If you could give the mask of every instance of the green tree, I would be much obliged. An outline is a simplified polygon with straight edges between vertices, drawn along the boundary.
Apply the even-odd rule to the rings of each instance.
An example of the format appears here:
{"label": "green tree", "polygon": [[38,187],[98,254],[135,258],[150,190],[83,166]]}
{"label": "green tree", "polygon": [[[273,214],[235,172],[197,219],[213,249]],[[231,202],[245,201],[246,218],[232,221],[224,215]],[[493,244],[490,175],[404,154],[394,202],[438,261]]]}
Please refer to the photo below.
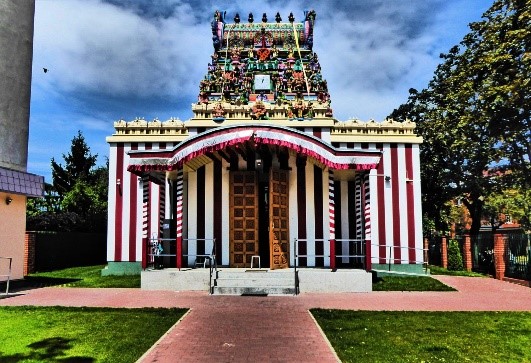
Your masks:
{"label": "green tree", "polygon": [[463,41],[441,57],[443,61],[437,68],[427,88],[421,91],[411,89],[408,101],[389,116],[397,120],[409,119],[417,123],[419,134],[425,139],[420,152],[424,209],[428,217],[433,219],[438,229],[446,230],[444,216],[449,214],[445,202],[459,197],[469,211],[472,220],[471,233],[476,235],[479,231],[486,196],[503,188],[498,179],[489,177],[491,169],[510,170],[510,182],[526,188],[531,182],[531,116],[531,23],[530,2],[519,0],[496,0],[492,6],[483,16],[482,21],[470,24],[471,32],[464,37]]}
{"label": "green tree", "polygon": [[63,154],[65,166],[52,159],[51,163],[53,184],[45,187],[45,197],[41,200],[32,200],[28,201],[26,229],[31,230],[72,231],[85,231],[102,232],[106,231],[107,216],[108,163],[104,166],[95,168],[97,156],[90,154],[90,150],[80,130],[77,135],[73,138],[69,154]]}
{"label": "green tree", "polygon": [[106,167],[101,167],[96,169],[90,173],[90,179],[93,183],[89,183],[83,179],[78,179],[75,183],[72,189],[65,194],[61,204],[63,211],[77,214],[83,222],[83,229],[96,232],[102,232],[106,231],[107,211],[108,168],[108,161]]}
{"label": "green tree", "polygon": [[90,150],[81,131],[78,131],[78,135],[72,139],[71,148],[69,153],[63,156],[65,162],[65,166],[56,162],[53,157],[51,161],[53,186],[55,191],[62,197],[73,189],[77,182],[82,180],[90,184],[92,181],[92,168],[96,165],[97,157],[99,155],[91,155]]}
{"label": "green tree", "polygon": [[485,200],[485,215],[489,220],[493,230],[497,230],[501,225],[510,221],[517,221],[526,231],[531,229],[530,221],[531,217],[531,191],[528,189],[506,189],[501,192],[493,193],[487,196]]}
{"label": "green tree", "polygon": [[448,250],[448,254],[447,269],[450,271],[459,271],[463,270],[463,264],[462,257],[459,245],[457,241],[453,239],[449,241]]}

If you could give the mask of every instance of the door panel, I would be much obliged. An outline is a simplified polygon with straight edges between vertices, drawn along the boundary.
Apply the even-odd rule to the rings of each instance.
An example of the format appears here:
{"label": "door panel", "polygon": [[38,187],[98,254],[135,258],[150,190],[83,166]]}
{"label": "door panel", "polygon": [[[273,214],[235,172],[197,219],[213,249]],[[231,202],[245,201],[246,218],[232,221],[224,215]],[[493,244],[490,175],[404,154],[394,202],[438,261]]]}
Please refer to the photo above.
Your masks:
{"label": "door panel", "polygon": [[258,245],[259,240],[258,225],[258,193],[256,173],[253,171],[235,171],[230,173],[230,267],[250,267],[251,257],[259,254]]}
{"label": "door panel", "polygon": [[271,269],[289,268],[289,234],[288,191],[288,171],[282,170],[272,170],[270,174],[270,210],[270,261]]}

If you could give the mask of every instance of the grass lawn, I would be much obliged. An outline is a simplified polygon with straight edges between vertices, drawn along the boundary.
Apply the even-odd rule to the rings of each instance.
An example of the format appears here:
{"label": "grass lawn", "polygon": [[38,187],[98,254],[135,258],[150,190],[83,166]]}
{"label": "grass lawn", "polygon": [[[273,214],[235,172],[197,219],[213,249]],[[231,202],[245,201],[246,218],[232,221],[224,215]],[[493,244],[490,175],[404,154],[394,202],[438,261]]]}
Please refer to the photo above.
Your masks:
{"label": "grass lawn", "polygon": [[0,362],[7,362],[117,362],[134,362],[156,342],[186,311],[186,309],[155,309],[151,308],[133,309],[51,307],[50,307],[0,307]]}
{"label": "grass lawn", "polygon": [[516,362],[531,362],[531,312],[404,312],[352,311],[312,309],[312,313],[328,338],[342,362]]}
{"label": "grass lawn", "polygon": [[378,277],[373,280],[373,291],[456,291],[453,288],[446,285],[435,279],[428,276],[381,276],[383,277]]}
{"label": "grass lawn", "polygon": [[436,275],[446,275],[457,276],[478,277],[488,277],[488,275],[483,274],[474,272],[462,271],[451,271],[441,267],[437,266],[431,266],[430,264],[429,268],[431,274]]}
{"label": "grass lawn", "polygon": [[31,283],[47,285],[61,285],[71,287],[83,287],[106,288],[140,288],[140,275],[106,276],[101,276],[101,270],[106,266],[102,265],[97,266],[77,267],[47,272],[34,273],[24,279]]}

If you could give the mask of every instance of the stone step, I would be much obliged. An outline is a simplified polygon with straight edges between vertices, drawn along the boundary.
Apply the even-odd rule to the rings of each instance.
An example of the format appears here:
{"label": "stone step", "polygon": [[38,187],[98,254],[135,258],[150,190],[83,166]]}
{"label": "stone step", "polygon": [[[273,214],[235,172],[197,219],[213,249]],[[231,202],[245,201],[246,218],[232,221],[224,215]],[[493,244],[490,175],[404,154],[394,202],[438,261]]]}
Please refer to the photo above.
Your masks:
{"label": "stone step", "polygon": [[272,278],[257,278],[253,277],[243,278],[230,278],[220,277],[216,279],[216,286],[220,286],[249,287],[266,287],[289,286],[294,286],[294,277]]}
{"label": "stone step", "polygon": [[273,287],[245,287],[225,286],[221,287],[216,285],[213,290],[213,295],[278,295],[295,295],[295,287],[279,287],[281,286]]}
{"label": "stone step", "polygon": [[214,284],[213,294],[222,295],[295,295],[294,276],[293,271],[286,270],[284,271],[271,271],[267,269],[262,270],[254,269],[246,269],[236,270],[233,269],[229,270],[219,270],[215,279]]}
{"label": "stone step", "polygon": [[289,278],[294,279],[294,272],[289,270],[281,271],[259,270],[238,270],[234,271],[228,270],[218,270],[217,275],[218,278],[224,278],[245,279],[249,278],[258,279],[282,279]]}

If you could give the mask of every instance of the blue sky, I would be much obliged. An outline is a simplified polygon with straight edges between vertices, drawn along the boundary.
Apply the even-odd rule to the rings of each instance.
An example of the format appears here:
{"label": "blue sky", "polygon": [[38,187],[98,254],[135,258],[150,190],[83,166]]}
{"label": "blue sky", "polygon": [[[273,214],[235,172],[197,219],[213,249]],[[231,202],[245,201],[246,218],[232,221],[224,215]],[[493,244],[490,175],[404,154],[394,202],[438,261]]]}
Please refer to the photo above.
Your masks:
{"label": "blue sky", "polygon": [[302,20],[304,10],[315,9],[317,14],[314,38],[314,51],[318,54],[331,96],[335,117],[340,120],[352,118],[382,120],[407,99],[409,87],[421,89],[427,86],[440,59],[439,55],[459,43],[468,31],[468,23],[481,20],[481,16],[492,4],[493,0],[361,0],[339,1],[265,0],[260,2],[240,1],[144,0],[36,0],[33,71],[29,147],[28,171],[45,176],[46,182],[51,182],[50,158],[63,163],[62,154],[69,152],[72,138],[81,130],[93,154],[98,154],[98,164],[103,164],[109,151],[105,138],[114,132],[113,122],[122,118],[129,121],[137,117],[164,121],[174,116],[186,121],[192,116],[190,104],[197,101],[199,81],[204,77],[212,50],[210,23],[215,10],[227,11],[226,20],[230,23],[238,11],[243,21],[251,11],[257,19],[265,12],[271,20],[278,10],[284,20],[292,11],[297,22]]}

